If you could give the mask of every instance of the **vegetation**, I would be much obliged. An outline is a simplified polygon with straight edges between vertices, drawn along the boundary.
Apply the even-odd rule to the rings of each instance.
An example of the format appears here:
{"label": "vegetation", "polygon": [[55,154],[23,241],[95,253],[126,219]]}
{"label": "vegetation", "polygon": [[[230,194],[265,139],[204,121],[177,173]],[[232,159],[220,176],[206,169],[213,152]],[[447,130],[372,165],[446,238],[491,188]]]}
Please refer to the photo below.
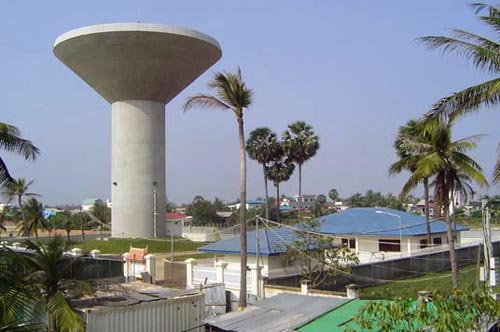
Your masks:
{"label": "vegetation", "polygon": [[[33,145],[31,141],[22,138],[19,129],[11,125],[1,122],[0,123],[0,149],[9,152],[17,154],[21,156],[26,160],[35,160],[40,152],[38,148]],[[14,181],[7,167],[5,160],[4,160],[0,154],[0,191],[10,182]]]}
{"label": "vegetation", "polygon": [[302,199],[302,167],[304,163],[315,155],[319,149],[319,137],[314,132],[312,126],[302,121],[298,121],[288,126],[288,130],[284,132],[282,140],[283,140],[282,145],[287,158],[298,165],[299,181],[299,218],[301,213]]}
{"label": "vegetation", "polygon": [[238,127],[239,148],[240,156],[240,202],[242,207],[240,213],[240,223],[241,261],[241,269],[239,305],[240,309],[246,307],[246,280],[247,258],[246,217],[246,157],[244,127],[244,110],[248,108],[252,102],[253,91],[248,88],[243,80],[240,67],[235,74],[226,72],[219,72],[214,75],[214,79],[208,85],[210,88],[215,90],[216,96],[201,94],[196,95],[189,98],[184,105],[184,111],[194,108],[210,108],[224,110],[231,110],[236,116]]}
{"label": "vegetation", "polygon": [[[98,249],[104,254],[121,254],[128,251],[130,247],[147,248],[149,253],[165,253],[170,252],[170,239],[137,239],[125,238],[121,239],[115,238],[104,240],[95,240],[87,241],[86,246],[89,250]],[[185,239],[174,239],[174,252],[190,251],[194,251],[204,244],[203,243],[195,242]],[[83,242],[79,244],[75,244],[74,246],[83,250],[84,248]]]}
{"label": "vegetation", "polygon": [[266,127],[260,127],[252,131],[246,143],[246,149],[248,154],[251,159],[255,160],[262,165],[263,169],[264,182],[265,186],[265,215],[266,219],[269,219],[269,198],[267,182],[268,181],[267,166],[280,152],[281,148],[277,140],[276,134]]}
{"label": "vegetation", "polygon": [[[403,210],[403,202],[396,196],[390,193],[384,195],[380,192],[376,192],[370,189],[365,192],[365,194],[357,193],[343,199],[342,199],[344,204],[352,208],[359,207],[386,207],[395,209],[399,210]],[[417,199],[410,197],[406,197],[404,201],[406,203],[415,203]]]}
{"label": "vegetation", "polygon": [[34,182],[32,181],[27,182],[23,177],[18,179],[12,179],[4,186],[2,194],[8,198],[9,202],[16,198],[21,213],[23,225],[21,234],[24,236],[30,237],[30,234],[27,220],[23,204],[23,196],[37,196],[37,194],[32,193],[28,192],[29,186]]}
{"label": "vegetation", "polygon": [[111,209],[106,206],[106,205],[102,203],[96,202],[93,207],[91,211],[88,213],[91,217],[92,220],[96,222],[99,226],[100,234],[101,234],[101,238],[103,237],[102,233],[104,227],[108,228],[111,222]]}
{"label": "vegetation", "polygon": [[500,315],[500,302],[496,301],[486,289],[469,288],[463,291],[454,290],[450,295],[444,296],[437,292],[426,298],[415,302],[412,298],[398,299],[392,302],[380,302],[374,301],[361,308],[354,320],[362,329],[371,331],[375,329],[379,331],[434,331],[438,332],[457,331],[488,331],[491,324],[495,323]]}
{"label": "vegetation", "polygon": [[425,141],[410,141],[404,144],[419,156],[424,156],[418,162],[414,171],[402,189],[403,194],[408,192],[424,180],[434,176],[435,191],[436,217],[441,217],[441,211],[444,211],[444,218],[447,224],[447,234],[453,278],[453,286],[458,288],[458,268],[455,255],[455,242],[450,212],[454,203],[449,199],[457,194],[466,197],[471,188],[468,182],[474,182],[482,186],[487,185],[487,181],[482,174],[482,167],[465,153],[475,148],[480,136],[473,136],[458,140],[451,141],[453,120],[446,123],[438,121],[427,132]]}
{"label": "vegetation", "polygon": [[[453,37],[439,36],[427,36],[419,39],[422,43],[430,49],[441,49],[443,53],[450,53],[454,52],[464,57],[471,62],[473,66],[487,73],[496,76],[492,79],[472,86],[442,98],[435,103],[427,116],[428,120],[440,119],[444,120],[449,119],[452,121],[458,117],[466,115],[480,110],[482,105],[488,107],[498,105],[500,101],[500,89],[498,89],[500,82],[498,75],[500,71],[500,43],[477,34],[458,29],[451,29]],[[475,3],[470,5],[477,15],[481,13],[486,13],[478,16],[479,20],[494,32],[496,37],[500,27],[500,9],[499,7],[481,3]],[[496,164],[493,176],[494,182],[500,181],[500,157]]]}
{"label": "vegetation", "polygon": [[43,210],[44,212],[43,205],[36,199],[32,197],[26,201],[24,209],[25,209],[25,214],[27,222],[20,225],[23,227],[26,225],[29,228],[25,229],[21,228],[21,233],[26,233],[30,234],[35,233],[36,239],[38,239],[38,229],[47,229],[47,223],[43,215]]}
{"label": "vegetation", "polygon": [[358,264],[359,260],[356,253],[344,246],[338,247],[334,244],[334,237],[318,235],[319,221],[312,220],[300,224],[302,231],[296,230],[297,238],[291,243],[286,246],[286,250],[284,258],[290,264],[299,264],[301,271],[301,278],[311,283],[311,287],[315,288],[319,286],[328,279],[335,278],[339,272],[349,269],[350,266]]}
{"label": "vegetation", "polygon": [[217,204],[218,199],[213,203],[205,199],[201,196],[197,195],[194,198],[192,203],[188,207],[186,211],[187,214],[193,217],[192,221],[194,225],[203,225],[212,223],[216,223],[218,221],[217,208],[219,204]]}
{"label": "vegetation", "polygon": [[84,331],[84,324],[82,318],[76,313],[72,309],[66,298],[66,294],[81,294],[86,291],[91,293],[91,288],[81,281],[67,279],[68,271],[71,271],[71,260],[63,255],[67,248],[63,239],[59,237],[55,237],[46,245],[28,241],[28,249],[33,250],[33,255],[25,257],[27,276],[26,281],[33,285],[34,289],[39,292],[39,297],[48,315],[48,332],[65,331]]}
{"label": "vegetation", "polygon": [[282,149],[279,149],[267,167],[266,170],[268,177],[273,183],[276,188],[276,212],[277,222],[280,223],[280,183],[288,181],[293,173],[295,167],[293,163],[290,159],[286,158],[284,153]]}
{"label": "vegetation", "polygon": [[[398,174],[405,170],[413,173],[418,169],[418,165],[426,156],[430,151],[416,151],[411,148],[412,143],[415,142],[424,143],[428,141],[429,135],[421,121],[414,120],[410,120],[405,125],[400,127],[399,132],[393,145],[393,146],[399,159],[389,167],[389,174],[392,175]],[[424,189],[425,213],[426,226],[427,244],[432,245],[430,224],[429,191],[429,177],[423,176],[421,179]],[[403,198],[408,193],[406,192],[401,194]]]}
{"label": "vegetation", "polygon": [[[433,291],[437,291],[443,295],[446,296],[453,293],[452,276],[449,270],[444,272],[436,273],[430,273],[419,277],[389,282],[374,286],[362,288],[361,293],[361,299],[375,299],[394,300],[398,298],[416,298],[418,292],[424,290]],[[470,265],[460,269],[460,284],[468,286],[473,285],[477,283],[478,277],[477,265]]]}
{"label": "vegetation", "polygon": [[67,300],[67,296],[91,292],[91,288],[85,283],[67,278],[73,266],[72,260],[62,254],[67,249],[64,241],[58,237],[54,237],[47,245],[27,240],[27,247],[33,252],[29,255],[20,255],[9,250],[4,247],[0,248],[0,262],[5,268],[0,269],[0,331],[41,331],[55,332],[84,331],[83,319],[73,310]]}

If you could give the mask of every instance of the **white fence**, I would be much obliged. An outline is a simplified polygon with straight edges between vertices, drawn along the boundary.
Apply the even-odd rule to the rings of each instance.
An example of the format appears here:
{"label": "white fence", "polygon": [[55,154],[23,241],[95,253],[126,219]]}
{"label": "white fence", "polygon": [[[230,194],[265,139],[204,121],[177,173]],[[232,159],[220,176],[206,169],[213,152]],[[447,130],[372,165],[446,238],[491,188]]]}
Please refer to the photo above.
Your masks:
{"label": "white fence", "polygon": [[[227,263],[223,262],[217,262],[215,266],[197,265],[197,261],[194,259],[186,259],[187,267],[186,271],[187,275],[187,285],[196,285],[208,283],[224,283],[227,290],[234,291],[239,291],[240,287],[240,270],[231,270],[227,269]],[[259,296],[261,296],[263,288],[263,282],[260,273],[260,269],[253,265],[248,272],[247,270],[247,293]]]}

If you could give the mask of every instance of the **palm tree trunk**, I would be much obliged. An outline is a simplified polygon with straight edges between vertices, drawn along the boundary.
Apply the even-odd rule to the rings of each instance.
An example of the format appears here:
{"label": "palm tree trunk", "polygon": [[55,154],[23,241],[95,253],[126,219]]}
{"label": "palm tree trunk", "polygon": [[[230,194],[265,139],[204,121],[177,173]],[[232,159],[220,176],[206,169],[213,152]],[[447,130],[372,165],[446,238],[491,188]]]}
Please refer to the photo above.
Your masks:
{"label": "palm tree trunk", "polygon": [[268,192],[267,173],[265,164],[263,164],[263,168],[265,189],[265,197],[266,201],[265,204],[265,208],[266,220],[269,220],[269,208],[268,203],[269,197]]}
{"label": "palm tree trunk", "polygon": [[301,173],[302,168],[302,164],[298,164],[299,168],[299,213],[298,215],[300,220],[301,218],[302,196],[301,182],[302,178]]}
{"label": "palm tree trunk", "polygon": [[247,286],[246,270],[247,272],[247,245],[246,222],[246,158],[244,132],[244,127],[242,111],[238,117],[238,127],[240,155],[240,231],[241,253],[240,280],[239,307],[241,311],[246,306]]}
{"label": "palm tree trunk", "polygon": [[71,229],[66,229],[67,237],[67,244],[69,247],[70,243],[70,235]]}
{"label": "palm tree trunk", "polygon": [[429,201],[429,179],[425,178],[423,182],[424,182],[424,190],[425,210],[426,231],[427,237],[427,244],[428,246],[432,246],[431,235],[430,221],[430,217],[429,206],[430,206]]}
{"label": "palm tree trunk", "polygon": [[450,186],[445,176],[442,176],[442,181],[443,181],[441,193],[442,193],[441,202],[443,203],[445,220],[447,225],[447,235],[449,248],[450,262],[452,273],[452,285],[454,289],[458,289],[458,283],[459,281],[458,268],[455,247],[455,243],[451,219],[450,216],[450,209],[449,190]]}
{"label": "palm tree trunk", "polygon": [[21,211],[21,213],[23,220],[24,234],[22,234],[28,238],[30,238],[30,233],[28,229],[28,223],[26,219],[25,212],[22,203],[22,195],[18,195],[18,204]]}
{"label": "palm tree trunk", "polygon": [[275,184],[277,191],[276,210],[277,208],[277,222],[280,223],[280,198],[279,185],[280,185],[279,182],[275,183]]}

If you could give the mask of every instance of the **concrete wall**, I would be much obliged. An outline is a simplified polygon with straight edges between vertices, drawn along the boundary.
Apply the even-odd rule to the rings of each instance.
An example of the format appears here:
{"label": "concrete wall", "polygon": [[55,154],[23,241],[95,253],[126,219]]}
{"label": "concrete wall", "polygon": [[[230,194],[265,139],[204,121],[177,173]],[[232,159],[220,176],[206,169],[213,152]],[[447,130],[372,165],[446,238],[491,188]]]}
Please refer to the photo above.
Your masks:
{"label": "concrete wall", "polygon": [[130,236],[150,238],[154,236],[154,201],[156,198],[156,235],[164,237],[166,227],[164,222],[166,197],[165,192],[165,116],[164,103],[140,100],[118,101],[112,104],[112,178],[111,182],[112,202],[112,237]]}

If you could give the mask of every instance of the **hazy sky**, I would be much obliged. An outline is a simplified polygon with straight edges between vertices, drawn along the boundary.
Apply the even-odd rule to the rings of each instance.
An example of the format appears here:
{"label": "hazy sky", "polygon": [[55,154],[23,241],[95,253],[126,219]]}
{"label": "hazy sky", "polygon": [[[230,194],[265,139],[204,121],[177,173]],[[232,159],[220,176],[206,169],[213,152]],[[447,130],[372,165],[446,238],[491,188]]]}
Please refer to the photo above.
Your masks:
{"label": "hazy sky", "polygon": [[[431,34],[447,34],[447,28],[456,27],[494,36],[479,23],[464,0],[390,1],[314,1],[284,0],[280,1],[188,0],[133,0],[37,1],[2,1],[2,16],[0,22],[0,89],[2,97],[0,120],[19,127],[25,137],[31,139],[42,151],[41,157],[33,164],[3,153],[14,176],[35,180],[32,190],[42,195],[45,204],[79,203],[83,198],[110,196],[110,105],[54,57],[52,47],[57,36],[69,30],[92,24],[136,21],[172,24],[198,30],[217,39],[222,47],[223,57],[219,62],[167,105],[167,193],[169,200],[177,203],[188,202],[196,195],[233,200],[239,195],[239,162],[236,119],[232,113],[205,111],[181,112],[186,97],[197,92],[207,92],[206,85],[216,70],[233,71],[240,65],[246,82],[255,92],[254,104],[245,114],[246,133],[259,126],[268,126],[280,135],[290,123],[301,119],[312,125],[320,138],[321,146],[318,155],[305,164],[303,171],[303,192],[320,194],[336,187],[342,197],[372,189],[377,191],[398,193],[407,175],[389,178],[388,165],[395,160],[392,144],[398,127],[410,119],[420,117],[438,98],[488,78],[456,55],[443,56],[438,52],[430,52],[416,42],[414,38]],[[490,178],[494,163],[496,146],[500,140],[498,110],[462,119],[455,129],[455,138],[481,133],[490,133],[473,154]],[[248,162],[248,198],[263,196],[261,167],[253,161]],[[299,190],[296,173],[291,180],[282,186],[282,192],[293,196]],[[497,194],[498,187],[491,187],[482,193]]]}

